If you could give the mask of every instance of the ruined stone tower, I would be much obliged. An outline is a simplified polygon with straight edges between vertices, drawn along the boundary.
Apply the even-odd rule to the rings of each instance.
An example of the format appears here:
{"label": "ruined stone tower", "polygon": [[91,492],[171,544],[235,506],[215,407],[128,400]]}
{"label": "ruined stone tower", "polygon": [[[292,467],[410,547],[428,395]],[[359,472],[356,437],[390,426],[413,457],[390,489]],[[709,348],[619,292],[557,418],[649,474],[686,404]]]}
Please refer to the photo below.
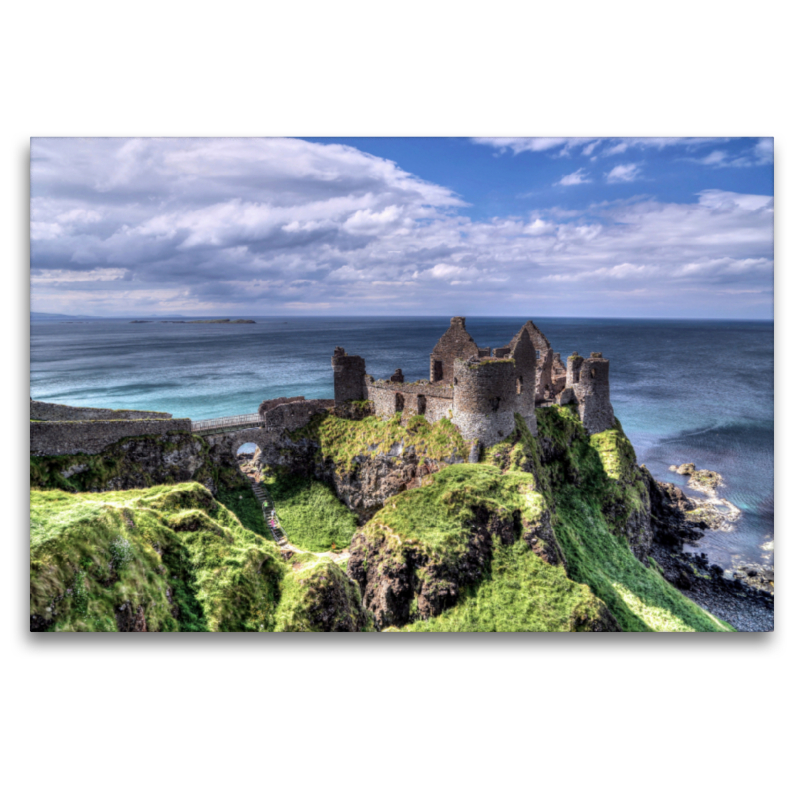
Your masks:
{"label": "ruined stone tower", "polygon": [[514,373],[515,385],[514,410],[523,417],[532,435],[537,435],[536,400],[536,369],[537,363],[535,347],[528,331],[524,327],[513,341],[508,356],[514,360]]}
{"label": "ruined stone tower", "polygon": [[454,368],[454,362],[456,358],[467,359],[479,355],[479,349],[470,334],[466,331],[465,322],[465,317],[453,317],[449,328],[442,336],[435,346],[430,358],[430,382],[435,383],[441,382],[449,385],[453,382]]}
{"label": "ruined stone tower", "polygon": [[485,448],[501,441],[512,433],[515,427],[514,415],[516,398],[515,365],[512,360],[480,360],[476,357],[470,360],[456,359],[453,366],[453,422],[466,440],[478,439]]}
{"label": "ruined stone tower", "polygon": [[614,424],[614,414],[610,399],[609,372],[609,360],[602,357],[602,353],[592,353],[588,360],[573,356],[569,360],[567,380],[569,385],[571,371],[573,377],[572,388],[578,403],[580,417],[589,435],[612,428]]}
{"label": "ruined stone tower", "polygon": [[[551,344],[544,335],[532,321],[528,320],[510,342],[508,346],[508,352],[513,352],[516,345],[526,331],[534,347],[536,361],[535,370],[535,376],[536,385],[535,389],[536,401],[540,403],[553,397],[552,385],[553,351]],[[499,356],[502,351],[498,349],[494,353]]]}
{"label": "ruined stone tower", "polygon": [[336,347],[331,360],[334,374],[334,400],[336,405],[341,405],[348,402],[367,399],[367,392],[365,384],[366,369],[364,360],[361,356],[348,355],[342,347]]}

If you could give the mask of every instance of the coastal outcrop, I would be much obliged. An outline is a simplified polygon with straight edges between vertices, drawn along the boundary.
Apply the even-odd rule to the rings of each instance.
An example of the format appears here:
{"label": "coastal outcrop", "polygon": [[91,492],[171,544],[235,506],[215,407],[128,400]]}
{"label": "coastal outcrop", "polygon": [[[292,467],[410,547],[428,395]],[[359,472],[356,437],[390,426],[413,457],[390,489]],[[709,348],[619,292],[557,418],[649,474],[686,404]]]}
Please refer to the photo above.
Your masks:
{"label": "coastal outcrop", "polygon": [[723,484],[722,476],[717,472],[710,470],[702,469],[698,470],[692,462],[678,466],[672,465],[669,470],[688,477],[687,483],[690,488],[710,495],[715,496],[717,488]]}
{"label": "coastal outcrop", "polygon": [[[256,413],[206,420],[86,418],[31,422],[32,552],[31,630],[88,630],[477,631],[727,631],[744,618],[730,603],[701,608],[681,592],[702,596],[720,577],[713,568],[683,563],[682,544],[711,528],[729,525],[736,509],[715,494],[722,477],[689,463],[676,469],[708,494],[708,500],[692,499],[677,487],[655,481],[636,456],[609,402],[608,361],[597,351],[585,359],[575,353],[564,363],[531,321],[504,348],[479,348],[466,331],[464,319],[456,316],[431,355],[430,380],[407,383],[400,368],[385,382],[367,376],[364,359],[336,348],[333,355],[334,399],[277,398],[263,402]],[[238,457],[238,449],[249,442],[258,447],[253,455]]]}
{"label": "coastal outcrop", "polygon": [[369,414],[363,415],[363,407],[318,416],[308,425],[290,434],[286,434],[273,444],[260,450],[260,461],[265,468],[307,475],[333,486],[338,498],[365,523],[392,497],[401,492],[420,486],[427,477],[450,465],[466,462],[468,455],[466,444],[453,424],[444,419],[432,425],[419,416],[404,426],[399,419],[381,420]]}
{"label": "coastal outcrop", "polygon": [[56,488],[74,492],[99,492],[143,488],[156,485],[195,481],[202,484],[212,492],[216,491],[219,463],[210,457],[208,447],[203,439],[186,432],[134,436],[117,441],[96,454],[82,454],[30,456],[30,474],[31,488]]}
{"label": "coastal outcrop", "polygon": [[31,492],[30,630],[134,632],[173,631],[371,630],[371,617],[362,605],[358,587],[330,559],[318,558],[299,571],[282,557],[275,543],[247,529],[236,516],[199,484],[192,483],[138,490],[77,495],[56,490]]}

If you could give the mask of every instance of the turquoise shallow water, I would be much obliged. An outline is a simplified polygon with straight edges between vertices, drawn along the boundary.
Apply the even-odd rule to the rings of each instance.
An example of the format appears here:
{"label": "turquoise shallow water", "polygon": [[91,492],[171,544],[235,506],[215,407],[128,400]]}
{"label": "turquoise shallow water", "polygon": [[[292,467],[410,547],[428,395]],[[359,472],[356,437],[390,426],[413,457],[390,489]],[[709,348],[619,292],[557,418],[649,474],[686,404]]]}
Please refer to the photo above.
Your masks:
{"label": "turquoise shallow water", "polygon": [[[264,398],[282,396],[331,397],[333,392],[330,359],[335,345],[365,357],[369,373],[384,378],[401,366],[408,381],[427,377],[429,352],[450,321],[446,318],[382,318],[256,318],[256,325],[130,324],[129,320],[31,323],[31,395],[34,399],[78,405],[159,410],[197,419],[253,412]],[[698,548],[725,567],[754,562],[772,564],[774,427],[773,394],[773,324],[769,322],[634,320],[604,320],[537,318],[536,322],[563,358],[575,350],[585,355],[598,350],[611,360],[611,394],[615,412],[635,447],[638,459],[659,479],[682,484],[684,479],[668,471],[669,465],[689,461],[722,474],[726,484],[720,493],[745,512],[733,532],[708,534]],[[521,318],[470,318],[466,326],[480,347],[506,344],[525,320]]]}

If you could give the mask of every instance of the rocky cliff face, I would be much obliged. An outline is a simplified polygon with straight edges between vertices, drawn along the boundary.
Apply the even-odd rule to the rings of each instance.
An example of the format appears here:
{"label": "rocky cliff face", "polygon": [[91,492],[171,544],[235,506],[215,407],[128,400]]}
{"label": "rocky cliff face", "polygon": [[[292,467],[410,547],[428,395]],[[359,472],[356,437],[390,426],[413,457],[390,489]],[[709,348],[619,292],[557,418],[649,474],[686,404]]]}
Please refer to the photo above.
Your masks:
{"label": "rocky cliff face", "polygon": [[263,467],[305,474],[333,486],[338,497],[352,511],[358,515],[359,524],[364,524],[394,496],[409,489],[419,487],[427,477],[448,466],[466,462],[466,446],[454,426],[445,419],[432,425],[419,417],[405,427],[395,420],[384,422],[373,417],[364,419],[349,419],[328,415],[294,434],[286,434],[261,450],[259,458]]}
{"label": "rocky cliff face", "polygon": [[125,439],[106,448],[102,453],[95,455],[76,454],[61,456],[32,456],[30,460],[31,486],[39,488],[57,488],[69,491],[105,491],[135,489],[156,485],[195,481],[202,484],[212,492],[216,491],[214,476],[219,467],[210,456],[207,446],[201,438],[188,433],[172,433],[150,436],[138,436]]}
{"label": "rocky cliff face", "polygon": [[[573,407],[537,408],[538,435],[533,437],[521,416],[512,435],[468,464],[469,446],[446,418],[431,425],[422,418],[381,420],[355,407],[321,415],[300,430],[272,438],[257,456],[258,466],[326,481],[345,505],[358,515],[360,526],[344,556],[276,548],[237,507],[237,518],[195,483],[172,491],[145,490],[155,513],[164,513],[164,542],[137,537],[138,517],[128,520],[127,502],[107,503],[108,529],[98,541],[94,566],[82,566],[78,531],[65,527],[59,595],[51,597],[43,577],[41,602],[32,607],[32,628],[155,630],[288,630],[364,631],[373,629],[606,631],[619,630],[726,630],[666,582],[650,554],[655,538],[685,533],[689,502],[676,487],[656,483],[646,470],[636,465],[632,447],[619,426],[589,437]],[[125,440],[99,455],[31,459],[32,485],[80,491],[120,490],[188,479],[210,487],[238,466],[228,447],[219,451],[198,437],[181,434]],[[159,584],[157,594],[130,594],[128,585],[103,566],[120,538],[130,539],[145,586]],[[41,543],[35,559],[50,568],[51,516],[43,505]],[[224,608],[206,604],[207,584],[226,597]],[[67,495],[90,515],[94,497]],[[235,596],[244,586],[254,590],[246,610]],[[55,492],[39,492],[47,502],[68,503]],[[217,587],[220,564],[234,571]],[[230,560],[247,541],[239,566]],[[87,589],[88,601],[68,599]],[[217,497],[231,493],[221,484]]]}
{"label": "rocky cliff face", "polygon": [[[364,604],[374,615],[379,628],[403,626],[413,619],[427,619],[437,616],[457,603],[462,589],[480,581],[489,569],[496,548],[510,546],[521,540],[547,564],[563,566],[563,556],[553,534],[547,511],[537,519],[526,519],[524,524],[519,509],[512,514],[502,513],[488,498],[485,504],[477,500],[467,511],[462,521],[465,537],[461,546],[448,551],[429,546],[422,537],[397,537],[380,523],[362,528],[351,543],[348,574],[360,587]],[[598,621],[599,629],[616,629],[609,615]]]}

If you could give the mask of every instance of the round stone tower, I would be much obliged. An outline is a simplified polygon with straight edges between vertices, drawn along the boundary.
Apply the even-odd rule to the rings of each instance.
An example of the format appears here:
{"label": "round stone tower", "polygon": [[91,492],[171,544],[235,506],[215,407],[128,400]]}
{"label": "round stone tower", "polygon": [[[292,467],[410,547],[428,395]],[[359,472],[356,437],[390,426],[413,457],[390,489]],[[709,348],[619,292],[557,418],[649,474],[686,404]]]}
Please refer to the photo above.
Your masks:
{"label": "round stone tower", "polygon": [[466,440],[478,439],[485,448],[503,440],[513,432],[515,427],[514,415],[516,395],[515,366],[513,360],[480,360],[474,358],[469,360],[456,359],[454,363],[453,392],[453,422]]}

